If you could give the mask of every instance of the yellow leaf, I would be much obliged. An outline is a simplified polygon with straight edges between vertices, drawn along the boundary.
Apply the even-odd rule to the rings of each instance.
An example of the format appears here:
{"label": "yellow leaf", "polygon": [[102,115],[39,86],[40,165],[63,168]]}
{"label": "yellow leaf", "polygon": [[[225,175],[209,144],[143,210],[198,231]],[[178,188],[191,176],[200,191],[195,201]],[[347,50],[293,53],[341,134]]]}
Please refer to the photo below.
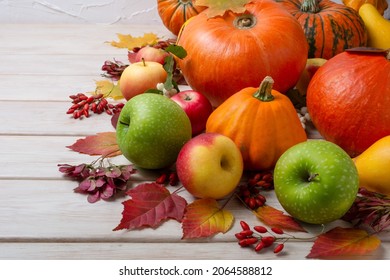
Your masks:
{"label": "yellow leaf", "polygon": [[214,235],[219,232],[226,233],[231,227],[234,221],[234,217],[230,211],[225,210],[221,208],[216,200],[212,199],[198,199],[193,202],[187,206],[185,215],[184,216],[182,224],[183,232],[183,239],[195,238],[204,237],[209,237]]}
{"label": "yellow leaf", "polygon": [[148,45],[152,45],[156,43],[157,43],[158,39],[157,35],[153,33],[145,33],[143,36],[139,37],[134,37],[130,35],[126,35],[118,33],[117,35],[119,40],[120,41],[114,41],[108,42],[113,46],[119,48],[126,48],[130,50],[137,47],[142,47]]}
{"label": "yellow leaf", "polygon": [[96,88],[94,92],[89,92],[94,95],[103,94],[104,97],[108,97],[112,98],[116,100],[122,99],[124,98],[122,94],[119,85],[119,81],[116,85],[108,80],[102,80],[94,82],[96,83]]}
{"label": "yellow leaf", "polygon": [[249,0],[196,0],[196,6],[205,6],[209,8],[205,10],[205,11],[209,18],[219,16],[223,16],[226,11],[231,11],[235,13],[241,13],[245,12],[245,4],[246,4],[253,1]]}

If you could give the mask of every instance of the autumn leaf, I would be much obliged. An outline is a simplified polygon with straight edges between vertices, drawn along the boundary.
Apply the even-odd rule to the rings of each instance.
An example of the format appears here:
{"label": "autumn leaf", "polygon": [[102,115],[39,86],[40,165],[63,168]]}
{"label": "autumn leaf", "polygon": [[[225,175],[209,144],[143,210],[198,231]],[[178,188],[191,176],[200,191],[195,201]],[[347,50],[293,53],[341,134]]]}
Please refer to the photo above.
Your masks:
{"label": "autumn leaf", "polygon": [[298,222],[294,220],[294,218],[288,215],[285,215],[283,212],[272,207],[267,205],[263,205],[265,206],[260,207],[255,211],[255,215],[262,221],[272,227],[276,227],[283,228],[283,229],[297,231],[306,232]]}
{"label": "autumn leaf", "polygon": [[212,199],[197,199],[186,207],[186,211],[182,223],[183,234],[182,239],[193,238],[205,237],[209,237],[216,234],[220,232],[225,233],[231,228],[234,218],[232,214],[228,211],[221,208],[216,200]]}
{"label": "autumn leaf", "polygon": [[87,154],[92,156],[96,155],[100,155],[104,157],[113,157],[122,154],[117,143],[116,136],[116,132],[102,132],[95,135],[88,136],[84,138],[78,139],[75,143],[66,147],[72,150],[83,154]]}
{"label": "autumn leaf", "polygon": [[148,45],[153,45],[157,43],[158,39],[157,35],[153,33],[145,33],[143,36],[139,37],[134,37],[130,35],[126,35],[118,33],[117,35],[119,40],[120,41],[114,41],[108,42],[113,46],[119,48],[126,48],[129,50],[131,50],[137,47],[142,47]]}
{"label": "autumn leaf", "polygon": [[312,248],[307,258],[320,258],[345,257],[362,256],[370,253],[377,249],[381,243],[380,239],[373,235],[369,235],[365,230],[353,228],[345,228],[337,227],[327,232],[322,234],[316,239]]}
{"label": "autumn leaf", "polygon": [[123,202],[124,208],[122,215],[122,219],[119,225],[113,231],[124,229],[136,229],[144,226],[151,227],[156,227],[163,221],[169,219],[174,219],[180,222],[183,217],[185,208],[187,204],[186,200],[176,194],[171,194],[168,189],[163,186],[156,183],[146,183],[140,184],[126,193],[131,196],[131,199]]}
{"label": "autumn leaf", "polygon": [[95,82],[96,88],[94,92],[88,92],[91,94],[95,95],[102,94],[105,98],[109,97],[114,99],[115,100],[123,99],[124,98],[120,89],[119,82],[115,84],[108,80],[100,80]]}
{"label": "autumn leaf", "polygon": [[209,8],[205,10],[205,12],[209,18],[215,17],[218,16],[223,16],[225,12],[229,10],[236,13],[241,13],[245,12],[245,4],[246,4],[253,1],[250,0],[196,0],[195,5],[198,6],[205,6]]}

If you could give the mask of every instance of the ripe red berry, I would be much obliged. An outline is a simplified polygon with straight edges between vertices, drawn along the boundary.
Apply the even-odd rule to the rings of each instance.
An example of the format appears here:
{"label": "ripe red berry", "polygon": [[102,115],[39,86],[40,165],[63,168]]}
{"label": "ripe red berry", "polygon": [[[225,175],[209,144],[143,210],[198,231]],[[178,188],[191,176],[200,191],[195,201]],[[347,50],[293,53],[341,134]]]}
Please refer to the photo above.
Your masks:
{"label": "ripe red berry", "polygon": [[268,232],[267,228],[266,228],[263,226],[256,226],[255,225],[254,230],[260,233],[264,233]]}
{"label": "ripe red berry", "polygon": [[279,234],[284,234],[284,233],[283,229],[275,227],[272,227],[271,229],[274,233]]}
{"label": "ripe red berry", "polygon": [[240,221],[240,224],[243,230],[250,230],[250,226],[244,221]]}
{"label": "ripe red berry", "polygon": [[282,251],[284,247],[284,244],[278,244],[274,249],[274,253],[276,254]]}

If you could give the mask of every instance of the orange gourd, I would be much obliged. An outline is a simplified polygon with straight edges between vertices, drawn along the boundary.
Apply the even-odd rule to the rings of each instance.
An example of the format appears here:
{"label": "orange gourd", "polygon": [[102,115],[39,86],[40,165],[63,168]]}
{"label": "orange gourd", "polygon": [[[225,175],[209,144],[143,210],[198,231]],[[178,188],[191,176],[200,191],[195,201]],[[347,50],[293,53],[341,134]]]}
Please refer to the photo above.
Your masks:
{"label": "orange gourd", "polygon": [[196,15],[207,7],[195,6],[192,0],[157,0],[157,7],[159,15],[162,21],[166,28],[172,32],[173,34],[178,35],[179,32],[183,24],[190,18]]}
{"label": "orange gourd", "polygon": [[273,168],[279,158],[287,149],[296,144],[307,140],[307,137],[296,111],[290,99],[283,94],[273,89],[273,79],[267,75],[262,82],[259,88],[248,87],[234,94],[213,111],[208,120],[206,126],[206,132],[213,132],[220,133],[231,138],[239,148],[243,157],[245,170],[265,170]]}
{"label": "orange gourd", "polygon": [[320,67],[311,80],[307,92],[307,108],[314,125],[323,138],[340,146],[352,157],[356,157],[374,143],[385,136],[390,135],[390,54],[385,51],[375,52],[361,50],[361,52],[355,52],[347,51],[337,55]]}
{"label": "orange gourd", "polygon": [[345,5],[328,0],[276,0],[292,14],[300,23],[305,33],[309,46],[308,58],[322,58],[329,59],[349,48],[367,46],[367,34],[364,23],[357,11]]}

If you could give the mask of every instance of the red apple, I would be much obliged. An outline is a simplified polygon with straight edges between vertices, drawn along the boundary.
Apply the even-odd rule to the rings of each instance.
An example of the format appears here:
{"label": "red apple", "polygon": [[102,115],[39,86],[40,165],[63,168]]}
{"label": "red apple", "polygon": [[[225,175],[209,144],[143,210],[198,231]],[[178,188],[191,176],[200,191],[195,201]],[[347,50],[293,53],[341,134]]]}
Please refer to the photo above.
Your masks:
{"label": "red apple", "polygon": [[186,90],[178,93],[172,96],[171,99],[180,105],[186,113],[189,118],[191,122],[192,128],[192,135],[194,136],[204,131],[206,124],[207,120],[209,116],[213,110],[212,106],[209,100],[202,94],[196,91],[190,90]]}
{"label": "red apple", "polygon": [[135,62],[139,62],[143,59],[146,61],[152,61],[157,62],[163,65],[164,63],[164,59],[170,54],[162,49],[158,49],[150,46],[146,46],[144,47],[143,47],[136,53],[135,58]]}
{"label": "red apple", "polygon": [[194,137],[184,144],[179,153],[176,163],[177,174],[180,181],[186,190],[194,196],[200,198],[205,198],[222,199],[234,191],[238,185],[243,173],[243,161],[241,151],[229,137],[216,133],[203,133]]}
{"label": "red apple", "polygon": [[149,89],[155,89],[158,83],[164,83],[167,77],[167,72],[164,70],[163,65],[157,62],[149,61],[142,61],[140,62],[133,63],[126,67],[121,76],[119,83],[120,89],[124,98],[128,100],[133,97],[144,92]]}

